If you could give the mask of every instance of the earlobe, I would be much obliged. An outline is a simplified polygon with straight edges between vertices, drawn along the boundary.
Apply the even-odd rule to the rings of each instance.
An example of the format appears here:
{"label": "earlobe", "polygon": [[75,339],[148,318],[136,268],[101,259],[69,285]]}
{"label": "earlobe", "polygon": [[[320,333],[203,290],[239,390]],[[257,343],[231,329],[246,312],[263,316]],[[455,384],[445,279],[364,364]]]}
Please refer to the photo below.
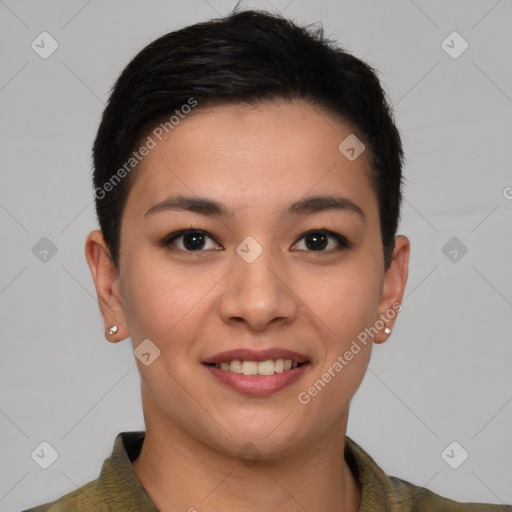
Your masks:
{"label": "earlobe", "polygon": [[107,341],[115,343],[124,339],[129,336],[126,324],[120,289],[118,285],[119,277],[118,271],[111,259],[109,250],[101,231],[97,230],[91,232],[87,238],[85,246],[85,254],[95,285],[98,301],[104,324],[105,334]]}
{"label": "earlobe", "polygon": [[391,264],[386,273],[384,280],[381,301],[379,305],[379,318],[384,324],[383,328],[374,336],[374,342],[378,344],[385,342],[391,333],[397,317],[398,313],[402,308],[402,301],[408,277],[408,266],[410,250],[410,243],[407,237],[400,235],[395,238],[395,245]]}

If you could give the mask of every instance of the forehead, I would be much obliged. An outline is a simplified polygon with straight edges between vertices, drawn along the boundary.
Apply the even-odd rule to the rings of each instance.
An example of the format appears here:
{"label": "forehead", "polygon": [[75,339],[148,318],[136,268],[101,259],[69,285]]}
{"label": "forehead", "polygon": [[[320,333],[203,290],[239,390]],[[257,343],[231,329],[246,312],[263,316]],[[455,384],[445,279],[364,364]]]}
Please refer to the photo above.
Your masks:
{"label": "forehead", "polygon": [[356,160],[350,160],[340,148],[344,140],[352,140],[356,132],[351,125],[320,108],[303,102],[268,102],[255,105],[240,104],[199,107],[172,127],[160,140],[151,131],[150,136],[156,144],[143,159],[128,199],[132,206],[149,207],[174,193],[216,198],[229,205],[233,211],[250,206],[271,207],[272,203],[292,202],[303,196],[337,192],[355,201],[375,202],[369,158],[364,150]]}

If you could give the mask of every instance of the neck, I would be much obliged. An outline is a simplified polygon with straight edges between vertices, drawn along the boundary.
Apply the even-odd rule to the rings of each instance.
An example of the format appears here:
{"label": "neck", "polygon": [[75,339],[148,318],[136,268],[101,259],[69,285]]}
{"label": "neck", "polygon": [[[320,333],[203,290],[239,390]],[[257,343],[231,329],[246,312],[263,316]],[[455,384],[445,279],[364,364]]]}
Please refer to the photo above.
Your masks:
{"label": "neck", "polygon": [[342,428],[323,435],[321,439],[294,453],[281,458],[249,461],[220,452],[202,444],[174,425],[159,428],[146,421],[146,434],[141,454],[132,464],[135,473],[153,502],[161,512],[190,511],[213,512],[218,510],[251,512],[273,510],[292,512],[311,510],[322,512],[358,512],[361,500],[361,490],[343,456],[344,451],[347,413]]}

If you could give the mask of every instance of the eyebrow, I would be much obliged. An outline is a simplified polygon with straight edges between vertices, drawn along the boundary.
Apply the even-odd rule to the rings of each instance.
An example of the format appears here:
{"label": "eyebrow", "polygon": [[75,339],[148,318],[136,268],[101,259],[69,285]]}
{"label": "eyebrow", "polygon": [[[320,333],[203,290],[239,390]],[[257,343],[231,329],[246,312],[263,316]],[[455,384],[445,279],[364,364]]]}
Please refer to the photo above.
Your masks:
{"label": "eyebrow", "polygon": [[[172,210],[179,211],[188,211],[201,214],[207,216],[220,216],[231,219],[234,217],[234,212],[225,205],[219,202],[205,197],[176,195],[169,197],[153,206],[145,213],[145,216],[159,212]],[[362,209],[350,199],[344,197],[332,195],[317,195],[303,198],[289,205],[282,211],[282,218],[294,215],[299,215],[312,214],[330,210],[344,211],[357,214],[365,221],[366,217]]]}

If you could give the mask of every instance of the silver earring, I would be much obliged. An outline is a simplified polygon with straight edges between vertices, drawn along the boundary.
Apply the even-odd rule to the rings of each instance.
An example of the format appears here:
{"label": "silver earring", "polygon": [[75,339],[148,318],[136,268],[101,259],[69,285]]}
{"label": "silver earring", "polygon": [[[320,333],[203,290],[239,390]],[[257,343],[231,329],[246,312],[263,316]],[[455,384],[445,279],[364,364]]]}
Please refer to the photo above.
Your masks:
{"label": "silver earring", "polygon": [[112,325],[114,326],[110,327],[109,334],[112,335],[116,333],[117,333],[118,329],[118,326],[116,325]]}
{"label": "silver earring", "polygon": [[388,327],[387,327],[384,329],[384,333],[387,335],[391,334],[392,330]]}

